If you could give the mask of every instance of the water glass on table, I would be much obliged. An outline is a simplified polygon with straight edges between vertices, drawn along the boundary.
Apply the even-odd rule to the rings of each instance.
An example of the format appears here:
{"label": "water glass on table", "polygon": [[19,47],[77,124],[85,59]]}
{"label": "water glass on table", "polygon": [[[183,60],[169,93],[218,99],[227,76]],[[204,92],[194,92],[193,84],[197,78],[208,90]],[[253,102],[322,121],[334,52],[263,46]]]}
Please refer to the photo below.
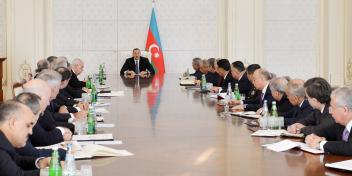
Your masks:
{"label": "water glass on table", "polygon": [[87,164],[83,164],[82,166],[81,164],[81,175],[84,176],[92,176],[93,175],[92,172],[92,166]]}

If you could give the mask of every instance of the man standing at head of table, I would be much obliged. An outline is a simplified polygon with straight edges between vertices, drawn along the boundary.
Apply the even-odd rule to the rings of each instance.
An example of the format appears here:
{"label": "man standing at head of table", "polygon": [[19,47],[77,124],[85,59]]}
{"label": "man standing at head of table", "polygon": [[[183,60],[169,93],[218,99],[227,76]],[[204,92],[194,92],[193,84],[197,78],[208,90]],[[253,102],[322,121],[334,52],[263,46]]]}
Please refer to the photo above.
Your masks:
{"label": "man standing at head of table", "polygon": [[154,74],[155,72],[154,68],[153,67],[149,61],[148,58],[142,57],[141,58],[141,53],[140,49],[136,48],[134,48],[132,53],[133,57],[126,59],[126,60],[123,66],[120,71],[120,75],[125,75],[125,76],[130,78],[134,78],[135,75],[138,75],[142,77],[146,77],[150,74]]}

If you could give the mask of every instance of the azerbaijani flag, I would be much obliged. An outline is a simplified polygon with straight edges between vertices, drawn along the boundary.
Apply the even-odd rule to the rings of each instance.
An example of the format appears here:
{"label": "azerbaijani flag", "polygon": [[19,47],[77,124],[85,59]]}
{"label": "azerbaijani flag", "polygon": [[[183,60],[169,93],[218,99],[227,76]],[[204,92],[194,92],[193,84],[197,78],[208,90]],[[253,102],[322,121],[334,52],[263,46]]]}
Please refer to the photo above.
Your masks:
{"label": "azerbaijani flag", "polygon": [[162,49],[159,33],[156,19],[155,12],[154,8],[152,8],[152,11],[148,33],[146,45],[146,50],[150,52],[151,54],[151,58],[152,64],[155,70],[156,74],[161,74],[165,73],[164,59]]}
{"label": "azerbaijani flag", "polygon": [[154,8],[153,6],[151,16],[146,45],[146,50],[150,52],[151,54],[151,61],[156,73],[153,78],[152,83],[147,92],[147,102],[148,106],[151,116],[151,120],[153,128],[154,130],[157,115],[160,103],[161,103],[161,94],[164,81],[164,75],[165,71],[164,60],[161,43],[157,24],[155,12]]}

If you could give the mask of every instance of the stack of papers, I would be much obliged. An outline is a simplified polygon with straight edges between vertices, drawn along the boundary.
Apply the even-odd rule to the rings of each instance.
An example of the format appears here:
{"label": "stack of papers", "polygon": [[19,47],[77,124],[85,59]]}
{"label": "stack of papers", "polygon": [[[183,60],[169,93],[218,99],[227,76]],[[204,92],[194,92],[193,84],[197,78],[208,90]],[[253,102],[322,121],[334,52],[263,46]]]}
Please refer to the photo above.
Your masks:
{"label": "stack of papers", "polygon": [[290,133],[285,130],[259,130],[251,134],[251,136],[264,137],[280,137],[278,136],[288,137],[303,138],[304,136],[304,134],[294,134]]}
{"label": "stack of papers", "polygon": [[122,144],[122,141],[120,140],[115,140],[111,141],[83,141],[77,142],[82,146],[91,144],[106,145],[118,145]]}
{"label": "stack of papers", "polygon": [[114,139],[112,134],[110,133],[106,133],[108,134],[100,134],[84,135],[73,135],[72,140],[77,141],[101,141],[112,140]]}
{"label": "stack of papers", "polygon": [[352,160],[344,160],[346,161],[342,161],[333,163],[326,163],[325,166],[328,167],[332,168],[345,170],[350,171],[352,171]]}
{"label": "stack of papers", "polygon": [[98,96],[101,97],[113,97],[120,96],[124,96],[124,91],[111,91],[111,93],[99,93]]}
{"label": "stack of papers", "polygon": [[75,159],[80,159],[91,158],[97,156],[129,156],[134,155],[126,150],[118,150],[111,148],[99,145],[94,144],[90,144],[85,146],[84,146],[81,151],[79,151],[75,152]]}
{"label": "stack of papers", "polygon": [[279,142],[271,144],[266,144],[262,146],[265,147],[270,150],[277,152],[281,152],[289,150],[297,147],[304,151],[315,154],[321,154],[325,153],[323,151],[318,149],[312,148],[306,145],[305,143],[292,141],[290,140],[284,140]]}
{"label": "stack of papers", "polygon": [[258,119],[262,116],[255,113],[257,112],[251,111],[245,111],[243,112],[233,112],[230,114],[237,116],[249,118]]}
{"label": "stack of papers", "polygon": [[105,108],[101,107],[97,108],[95,110],[96,113],[105,113],[106,114],[110,112]]}
{"label": "stack of papers", "polygon": [[97,123],[96,126],[98,128],[111,128],[115,127],[115,124],[109,124],[101,123]]}
{"label": "stack of papers", "polygon": [[100,107],[109,106],[112,104],[105,102],[103,102],[99,101],[99,102],[94,103],[94,107]]}
{"label": "stack of papers", "polygon": [[192,77],[185,77],[181,78],[180,85],[181,86],[192,86],[196,85],[195,81],[195,77],[191,76]]}

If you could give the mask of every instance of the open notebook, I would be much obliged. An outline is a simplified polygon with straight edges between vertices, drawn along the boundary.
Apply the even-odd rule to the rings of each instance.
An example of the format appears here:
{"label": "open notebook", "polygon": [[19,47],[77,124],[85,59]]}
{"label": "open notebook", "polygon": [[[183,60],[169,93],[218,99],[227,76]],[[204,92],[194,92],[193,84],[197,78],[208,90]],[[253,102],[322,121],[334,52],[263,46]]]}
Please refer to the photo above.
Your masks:
{"label": "open notebook", "polygon": [[248,118],[258,119],[262,116],[255,113],[257,112],[251,111],[245,111],[243,112],[233,112],[230,114],[237,116]]}
{"label": "open notebook", "polygon": [[339,169],[344,170],[352,171],[352,160],[347,160],[338,162],[330,163],[326,163],[325,166],[331,168]]}
{"label": "open notebook", "polygon": [[90,144],[83,147],[82,146],[82,150],[78,151],[75,152],[75,159],[87,159],[95,157],[106,157],[123,156],[130,156],[134,154],[132,153],[131,153],[126,150],[119,150],[108,147],[103,146],[94,144]]}
{"label": "open notebook", "polygon": [[286,137],[303,138],[304,136],[304,134],[294,134],[290,133],[285,130],[257,130],[257,131],[251,134],[251,136],[262,137],[280,137],[278,136]]}
{"label": "open notebook", "polygon": [[286,139],[286,140],[281,141],[276,143],[270,144],[266,144],[261,146],[265,147],[270,150],[277,152],[281,152],[289,150],[295,148],[299,148],[304,151],[315,154],[324,154],[324,152],[323,151],[318,149],[312,148],[308,146],[304,143],[300,142],[297,142]]}

